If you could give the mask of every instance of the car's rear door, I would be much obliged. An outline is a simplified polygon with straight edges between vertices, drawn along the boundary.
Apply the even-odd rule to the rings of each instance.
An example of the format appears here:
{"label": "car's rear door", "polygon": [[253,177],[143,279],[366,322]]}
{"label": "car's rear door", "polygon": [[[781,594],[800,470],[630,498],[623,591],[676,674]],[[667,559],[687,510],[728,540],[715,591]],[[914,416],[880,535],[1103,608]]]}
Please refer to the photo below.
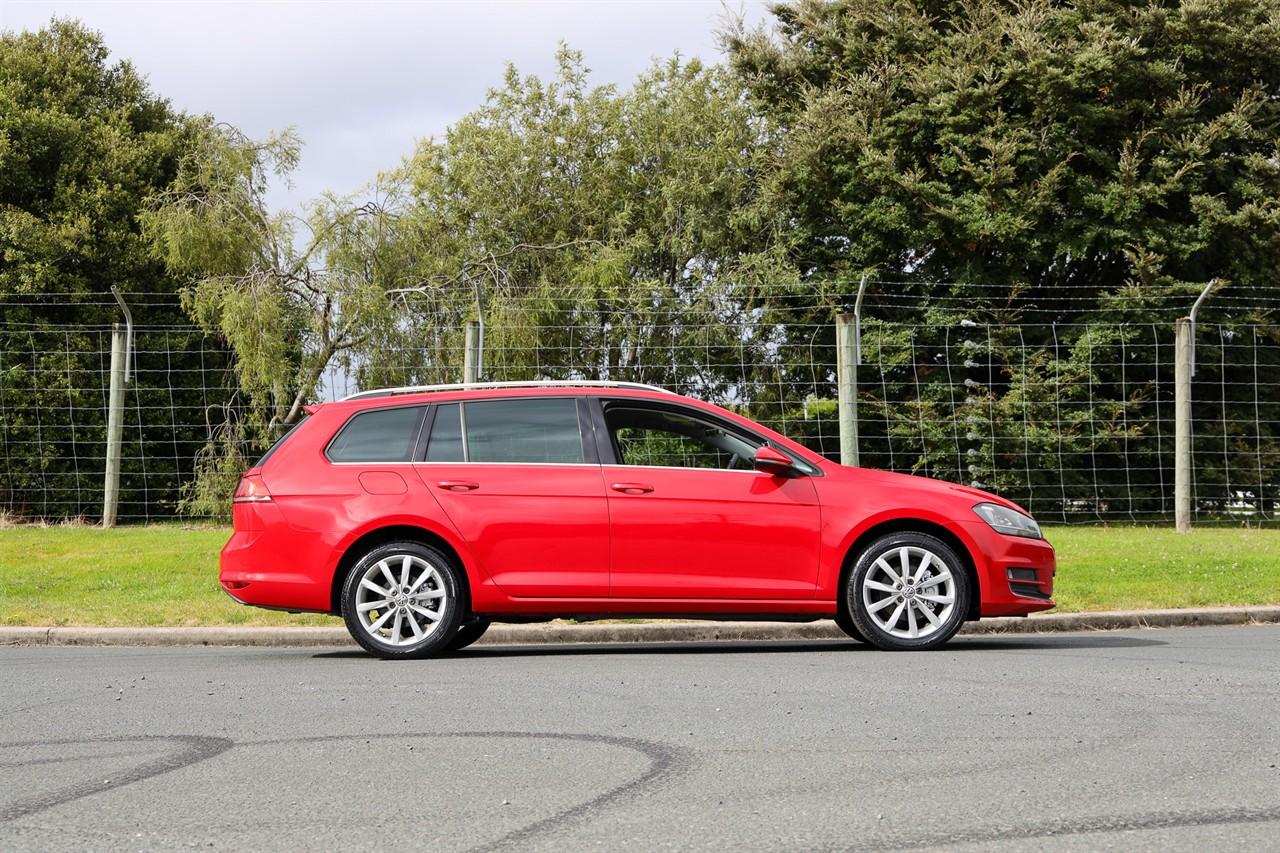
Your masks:
{"label": "car's rear door", "polygon": [[603,433],[608,436],[603,469],[611,517],[611,596],[629,598],[800,599],[815,595],[819,552],[820,510],[816,491],[809,476],[778,477],[753,470],[750,459],[761,440],[732,429],[691,407],[626,399],[602,401]]}
{"label": "car's rear door", "polygon": [[525,396],[435,404],[430,414],[424,457],[414,465],[487,575],[507,594],[519,597],[600,597],[608,595],[609,553],[608,508],[594,441],[584,441],[583,427],[591,428],[588,416],[575,397]]}

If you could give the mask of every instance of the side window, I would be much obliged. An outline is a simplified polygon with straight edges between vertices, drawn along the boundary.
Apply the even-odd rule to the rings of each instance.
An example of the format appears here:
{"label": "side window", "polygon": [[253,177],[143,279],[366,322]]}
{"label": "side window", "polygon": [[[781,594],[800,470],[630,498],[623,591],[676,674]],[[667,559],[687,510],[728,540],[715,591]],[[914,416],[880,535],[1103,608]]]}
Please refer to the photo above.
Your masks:
{"label": "side window", "polygon": [[460,416],[460,406],[457,402],[437,406],[427,446],[426,461],[437,462],[460,462],[465,461]]}
{"label": "side window", "polygon": [[469,462],[512,462],[569,464],[584,462],[581,432],[578,417],[576,400],[572,398],[526,398],[520,399],[466,402],[463,407],[466,454]]}
{"label": "side window", "polygon": [[331,442],[325,453],[332,462],[405,462],[410,461],[424,408],[419,406],[411,406],[363,412],[352,417]]}
{"label": "side window", "polygon": [[287,429],[271,446],[261,458],[256,463],[254,467],[262,467],[277,451],[298,429],[307,419],[309,416],[304,414],[304,416]]}
{"label": "side window", "polygon": [[666,410],[610,406],[605,413],[606,423],[621,463],[627,465],[734,470],[750,470],[757,445],[710,422]]}

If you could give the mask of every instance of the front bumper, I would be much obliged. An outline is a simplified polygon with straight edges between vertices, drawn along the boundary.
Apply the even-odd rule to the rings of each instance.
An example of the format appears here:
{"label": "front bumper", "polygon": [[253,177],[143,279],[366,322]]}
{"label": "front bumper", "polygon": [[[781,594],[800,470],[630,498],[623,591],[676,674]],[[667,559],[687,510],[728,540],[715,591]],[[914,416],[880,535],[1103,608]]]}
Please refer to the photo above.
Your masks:
{"label": "front bumper", "polygon": [[1017,616],[1050,609],[1056,605],[1052,598],[1056,569],[1056,553],[1047,540],[1036,540],[997,533],[981,520],[965,523],[965,530],[978,546],[978,569],[981,596],[980,615],[984,617]]}

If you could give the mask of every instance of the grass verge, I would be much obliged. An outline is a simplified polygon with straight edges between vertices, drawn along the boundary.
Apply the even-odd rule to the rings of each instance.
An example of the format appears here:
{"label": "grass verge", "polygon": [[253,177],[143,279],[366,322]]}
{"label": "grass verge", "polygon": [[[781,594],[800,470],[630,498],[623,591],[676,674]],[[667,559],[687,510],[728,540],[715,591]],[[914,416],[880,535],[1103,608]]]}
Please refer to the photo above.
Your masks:
{"label": "grass verge", "polygon": [[[209,625],[278,625],[339,624],[331,617],[287,614],[236,605],[217,586],[217,553],[228,535],[226,529],[161,525],[103,530],[90,527],[17,527],[0,530],[0,625],[184,626]],[[1130,527],[1058,527],[1046,531],[1060,558],[1056,597],[1061,612],[1075,611],[1280,604],[1280,530],[1209,528],[1181,536],[1169,529]]]}

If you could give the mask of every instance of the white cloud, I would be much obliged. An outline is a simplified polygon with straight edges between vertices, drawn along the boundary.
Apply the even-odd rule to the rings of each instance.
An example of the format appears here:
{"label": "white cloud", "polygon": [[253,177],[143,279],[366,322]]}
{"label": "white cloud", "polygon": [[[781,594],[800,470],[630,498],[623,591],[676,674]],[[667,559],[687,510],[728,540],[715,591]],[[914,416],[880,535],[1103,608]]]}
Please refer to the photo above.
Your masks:
{"label": "white cloud", "polygon": [[553,71],[555,50],[560,40],[583,52],[595,82],[626,85],[654,58],[679,53],[712,61],[720,57],[715,33],[728,9],[743,13],[752,24],[768,17],[759,0],[568,0],[457,2],[93,2],[6,0],[0,10],[3,29],[39,29],[53,16],[76,17],[102,32],[114,58],[127,58],[151,80],[153,88],[183,110],[209,113],[254,135],[295,126],[307,145],[292,191],[281,187],[272,198],[277,205],[293,205],[326,191],[351,192],[410,152],[417,139],[437,134],[481,102],[487,89],[500,83],[506,61],[514,62],[523,72],[545,75]]}

